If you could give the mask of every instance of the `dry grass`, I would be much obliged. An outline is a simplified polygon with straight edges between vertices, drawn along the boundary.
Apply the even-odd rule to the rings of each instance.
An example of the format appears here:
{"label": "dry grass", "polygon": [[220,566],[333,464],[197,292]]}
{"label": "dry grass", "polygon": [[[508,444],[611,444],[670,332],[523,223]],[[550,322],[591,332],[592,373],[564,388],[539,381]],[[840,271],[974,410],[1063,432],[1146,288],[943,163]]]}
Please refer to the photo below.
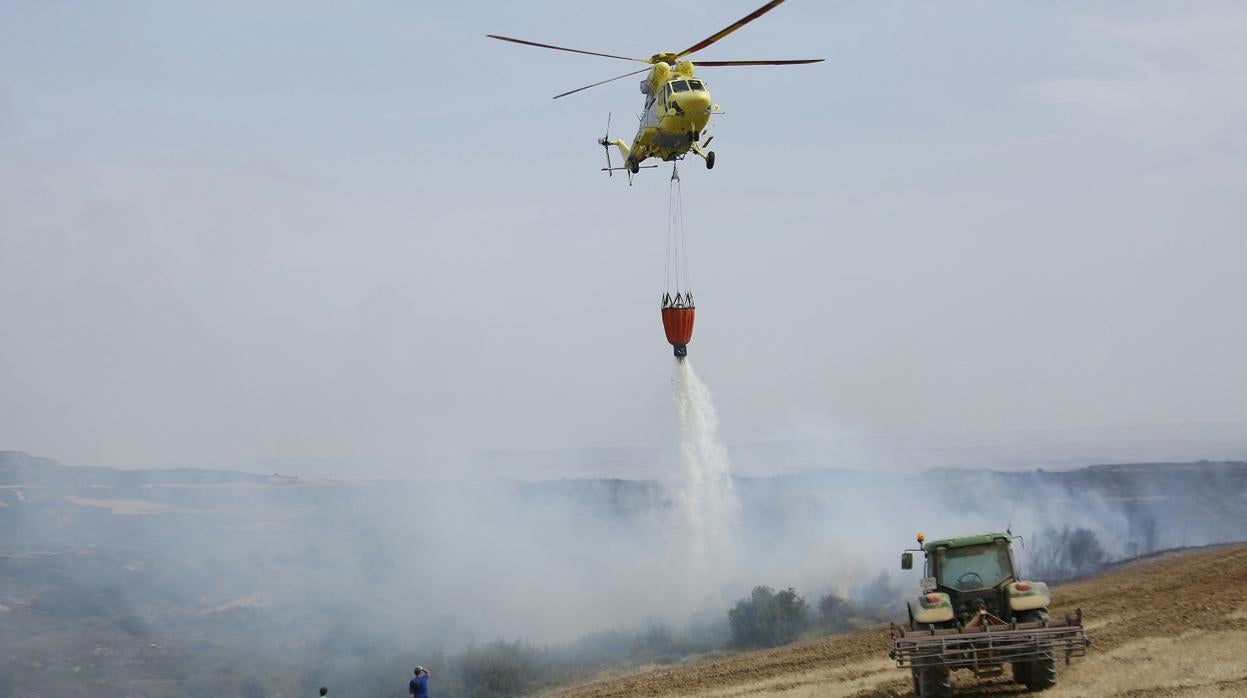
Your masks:
{"label": "dry grass", "polygon": [[[1092,696],[1134,698],[1247,695],[1247,597],[1247,545],[1234,545],[1165,554],[1119,566],[1104,574],[1055,588],[1055,615],[1083,608],[1094,644],[1087,656],[1059,669],[1058,687],[1043,694],[1053,698]],[[598,698],[633,696],[751,696],[889,698],[913,695],[907,670],[898,670],[887,658],[888,637],[886,628],[877,628],[761,652],[736,655],[681,667],[647,671],[624,677],[605,677],[593,682],[552,692],[550,696],[587,696]],[[1005,677],[978,680],[964,672],[956,672],[953,679],[959,696],[1023,696],[1025,690]]]}
{"label": "dry grass", "polygon": [[1247,651],[1247,631],[1231,631],[1222,633],[1188,633],[1172,637],[1153,637],[1127,644],[1070,668],[1061,679],[1064,684],[1045,694],[1054,698],[1065,696],[1185,696],[1216,695],[1223,696],[1247,694],[1247,664],[1243,659]]}
{"label": "dry grass", "polygon": [[892,680],[896,679],[894,663],[884,657],[877,660],[834,667],[826,667],[803,672],[776,676],[768,679],[710,690],[700,695],[728,698],[759,695],[780,695],[792,698],[846,698],[879,684],[881,680]]}

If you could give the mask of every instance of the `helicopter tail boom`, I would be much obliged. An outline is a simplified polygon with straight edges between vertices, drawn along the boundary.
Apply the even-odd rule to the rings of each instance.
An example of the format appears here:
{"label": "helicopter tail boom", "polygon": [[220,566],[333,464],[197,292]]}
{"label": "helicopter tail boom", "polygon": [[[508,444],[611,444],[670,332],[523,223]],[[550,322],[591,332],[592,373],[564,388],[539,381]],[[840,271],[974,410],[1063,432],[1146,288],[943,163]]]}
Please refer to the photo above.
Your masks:
{"label": "helicopter tail boom", "polygon": [[598,144],[608,147],[612,145],[616,146],[621,156],[626,163],[630,153],[630,148],[627,143],[620,139],[607,140],[603,138]]}

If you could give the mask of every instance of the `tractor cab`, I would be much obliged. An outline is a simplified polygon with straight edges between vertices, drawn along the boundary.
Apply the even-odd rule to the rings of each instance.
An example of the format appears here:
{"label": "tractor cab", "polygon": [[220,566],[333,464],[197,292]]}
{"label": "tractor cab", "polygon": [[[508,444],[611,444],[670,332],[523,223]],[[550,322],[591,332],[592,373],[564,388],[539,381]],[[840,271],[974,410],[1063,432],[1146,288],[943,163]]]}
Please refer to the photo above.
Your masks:
{"label": "tractor cab", "polygon": [[[1010,614],[1010,589],[1018,578],[1011,550],[1011,535],[1006,533],[987,534],[920,542],[926,559],[923,589],[925,593],[938,593],[950,600],[954,617],[964,624],[980,610],[985,610],[997,617],[1008,618]],[[912,552],[907,550],[902,559],[902,567],[909,570],[912,566]]]}
{"label": "tractor cab", "polygon": [[1015,578],[1014,565],[1007,538],[1001,536],[986,542],[976,542],[968,539],[935,541],[927,545],[927,576],[935,578],[938,586],[966,592],[995,588]]}

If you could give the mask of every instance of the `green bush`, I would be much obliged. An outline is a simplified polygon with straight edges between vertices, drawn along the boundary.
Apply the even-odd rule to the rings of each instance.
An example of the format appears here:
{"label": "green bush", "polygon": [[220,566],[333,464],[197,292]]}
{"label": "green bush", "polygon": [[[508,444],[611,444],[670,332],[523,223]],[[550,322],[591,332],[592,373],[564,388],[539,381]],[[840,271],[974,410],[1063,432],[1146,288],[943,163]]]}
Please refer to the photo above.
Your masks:
{"label": "green bush", "polygon": [[809,614],[807,602],[791,588],[778,592],[766,586],[756,586],[749,598],[739,600],[733,609],[728,611],[728,618],[734,643],[741,647],[773,647],[794,641],[809,627]]}

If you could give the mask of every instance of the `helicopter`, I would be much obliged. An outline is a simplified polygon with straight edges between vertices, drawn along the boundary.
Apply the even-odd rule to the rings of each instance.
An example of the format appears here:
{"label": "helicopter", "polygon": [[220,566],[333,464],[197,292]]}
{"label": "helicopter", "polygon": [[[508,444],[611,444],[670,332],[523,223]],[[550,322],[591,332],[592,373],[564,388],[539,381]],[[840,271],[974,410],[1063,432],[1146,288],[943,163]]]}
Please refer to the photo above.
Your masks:
{"label": "helicopter", "polygon": [[[597,142],[606,150],[607,167],[601,169],[613,175],[614,171],[625,170],[630,180],[643,167],[655,168],[659,165],[642,165],[649,157],[669,161],[682,160],[690,151],[703,159],[708,170],[715,166],[715,152],[707,149],[714,136],[700,141],[712,115],[723,113],[718,105],[713,103],[706,82],[695,75],[695,66],[686,57],[715,43],[781,4],[785,0],[773,0],[732,24],[682,51],[657,53],[648,58],[638,58],[569,48],[488,33],[488,38],[536,47],[644,63],[646,67],[556,95],[557,99],[601,85],[645,72],[647,76],[641,80],[640,90],[645,96],[644,112],[639,116],[639,126],[631,144],[609,137],[610,115],[607,121],[607,134]],[[812,64],[825,60],[819,59],[779,60],[701,61],[699,67],[721,67]],[[610,157],[611,146],[616,147],[624,160],[624,167],[614,167]]]}

